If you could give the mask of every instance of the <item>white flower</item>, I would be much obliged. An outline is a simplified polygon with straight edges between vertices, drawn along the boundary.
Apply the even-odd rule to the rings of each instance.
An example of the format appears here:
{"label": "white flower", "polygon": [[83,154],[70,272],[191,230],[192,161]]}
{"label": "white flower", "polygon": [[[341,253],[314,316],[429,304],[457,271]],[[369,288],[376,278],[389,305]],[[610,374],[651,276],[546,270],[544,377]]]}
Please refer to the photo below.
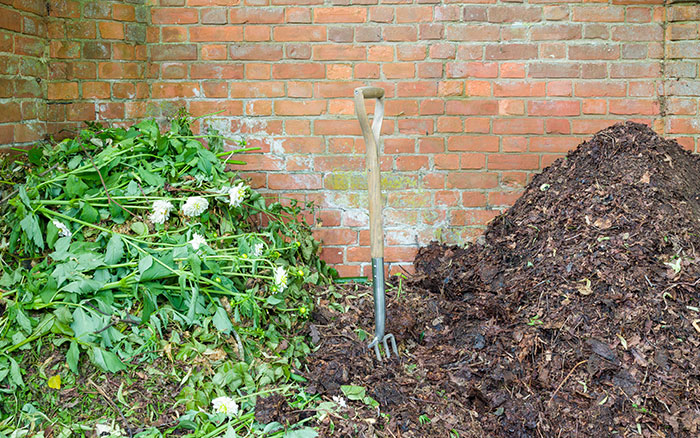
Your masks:
{"label": "white flower", "polygon": [[274,282],[281,293],[286,287],[288,278],[286,268],[279,266],[274,269]]}
{"label": "white flower", "polygon": [[125,437],[124,432],[119,426],[114,424],[113,425],[98,423],[95,426],[95,435],[100,438],[105,437]]}
{"label": "white flower", "polygon": [[170,213],[174,208],[173,204],[166,200],[155,200],[152,207],[152,212],[149,216],[150,221],[155,224],[163,224],[169,219]]}
{"label": "white flower", "polygon": [[71,237],[72,233],[67,226],[59,221],[54,219],[53,221],[52,219],[52,223],[59,231],[59,235],[62,237]]}
{"label": "white flower", "polygon": [[223,413],[228,417],[232,417],[238,414],[238,406],[236,402],[232,398],[223,396],[225,397],[219,397],[212,400],[213,408],[215,413]]}
{"label": "white flower", "polygon": [[347,406],[345,399],[341,396],[333,396],[332,398],[335,403],[341,408],[346,408]]}
{"label": "white flower", "polygon": [[206,211],[209,205],[207,199],[197,196],[187,198],[186,202],[182,207],[182,211],[186,216],[195,217],[199,216]]}
{"label": "white flower", "polygon": [[202,245],[207,245],[206,239],[201,235],[198,233],[194,233],[191,240],[188,243],[192,246],[194,250],[198,250]]}
{"label": "white flower", "polygon": [[237,207],[242,203],[246,196],[247,191],[247,187],[242,182],[237,185],[229,189],[228,193],[230,200],[229,202],[232,207]]}
{"label": "white flower", "polygon": [[258,258],[262,256],[264,248],[264,244],[262,243],[258,243],[254,245],[253,246],[252,252],[251,254],[254,258]]}

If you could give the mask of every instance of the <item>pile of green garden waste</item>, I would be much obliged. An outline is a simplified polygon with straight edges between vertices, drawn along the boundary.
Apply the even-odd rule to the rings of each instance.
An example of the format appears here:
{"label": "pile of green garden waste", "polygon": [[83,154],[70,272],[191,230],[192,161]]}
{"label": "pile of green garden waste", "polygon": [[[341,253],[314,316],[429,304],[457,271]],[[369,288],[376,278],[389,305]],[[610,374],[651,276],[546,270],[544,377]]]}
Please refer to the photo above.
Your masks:
{"label": "pile of green garden waste", "polygon": [[[242,164],[235,155],[249,150],[242,141],[232,142],[212,131],[194,136],[189,117],[177,116],[165,133],[154,120],[146,120],[128,128],[105,128],[92,123],[75,138],[36,147],[6,160],[2,168],[0,314],[0,437],[67,436],[284,436],[314,437],[316,433],[303,425],[259,424],[254,417],[256,400],[265,394],[281,392],[304,403],[308,402],[295,373],[312,349],[303,332],[313,306],[313,288],[328,283],[331,272],[318,257],[318,245],[302,217],[310,208],[291,200],[267,199],[226,166],[231,163]],[[130,402],[128,393],[137,382],[142,390],[167,391],[173,402],[168,406],[147,401]],[[107,389],[116,382],[121,385],[114,401]],[[161,380],[148,389],[151,373]],[[167,410],[170,422],[157,421]],[[225,141],[238,149],[224,148]],[[94,414],[84,412],[89,405]]]}

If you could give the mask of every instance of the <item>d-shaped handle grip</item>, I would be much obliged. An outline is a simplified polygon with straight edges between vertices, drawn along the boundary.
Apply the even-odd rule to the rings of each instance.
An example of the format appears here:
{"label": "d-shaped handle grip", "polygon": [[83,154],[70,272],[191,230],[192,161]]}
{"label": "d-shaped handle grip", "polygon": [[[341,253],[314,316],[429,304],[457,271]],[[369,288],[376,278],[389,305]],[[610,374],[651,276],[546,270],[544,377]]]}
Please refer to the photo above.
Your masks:
{"label": "d-shaped handle grip", "polygon": [[[382,211],[380,181],[379,152],[379,139],[384,113],[384,89],[376,87],[361,87],[354,90],[355,109],[361,128],[365,143],[368,174],[370,236],[371,258],[383,258],[384,243],[383,238]],[[374,112],[374,116],[371,128],[365,107],[365,99],[377,99]]]}

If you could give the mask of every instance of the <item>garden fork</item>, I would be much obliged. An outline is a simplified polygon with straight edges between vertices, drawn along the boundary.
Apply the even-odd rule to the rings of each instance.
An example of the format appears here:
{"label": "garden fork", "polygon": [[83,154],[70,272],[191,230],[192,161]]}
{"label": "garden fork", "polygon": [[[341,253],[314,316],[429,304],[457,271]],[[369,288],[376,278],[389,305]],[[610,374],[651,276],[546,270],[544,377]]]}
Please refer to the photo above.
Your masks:
{"label": "garden fork", "polygon": [[[378,361],[382,361],[379,343],[383,344],[387,359],[391,358],[391,354],[388,343],[390,342],[394,353],[398,358],[398,354],[395,337],[391,334],[385,334],[386,311],[385,304],[385,291],[384,260],[383,256],[384,248],[382,217],[382,205],[380,183],[379,148],[379,139],[384,113],[384,89],[376,87],[361,87],[354,90],[355,110],[360,124],[366,147],[366,161],[368,173],[370,241],[374,299],[375,323],[375,336],[367,348],[373,348]],[[365,99],[377,99],[371,128],[365,106]]]}

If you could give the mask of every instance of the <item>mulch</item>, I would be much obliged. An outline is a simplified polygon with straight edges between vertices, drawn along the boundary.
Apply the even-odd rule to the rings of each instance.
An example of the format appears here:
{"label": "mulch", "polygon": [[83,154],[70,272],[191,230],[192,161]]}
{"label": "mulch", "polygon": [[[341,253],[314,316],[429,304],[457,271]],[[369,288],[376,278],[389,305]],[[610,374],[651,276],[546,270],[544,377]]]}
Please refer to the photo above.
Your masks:
{"label": "mulch", "polygon": [[390,288],[387,301],[387,328],[400,342],[400,358],[379,363],[357,334],[374,329],[371,288],[359,285],[345,288],[342,298],[324,299],[313,316],[311,330],[319,341],[319,348],[308,360],[309,390],[328,400],[342,394],[341,385],[363,385],[379,409],[354,400],[339,414],[327,417],[321,426],[322,436],[347,437],[640,437],[700,437],[700,255],[700,160],[673,141],[661,138],[645,125],[628,122],[605,129],[536,176],[512,207],[492,221],[483,235],[467,248],[433,243],[419,251],[415,261],[416,274],[397,296],[398,287]]}

